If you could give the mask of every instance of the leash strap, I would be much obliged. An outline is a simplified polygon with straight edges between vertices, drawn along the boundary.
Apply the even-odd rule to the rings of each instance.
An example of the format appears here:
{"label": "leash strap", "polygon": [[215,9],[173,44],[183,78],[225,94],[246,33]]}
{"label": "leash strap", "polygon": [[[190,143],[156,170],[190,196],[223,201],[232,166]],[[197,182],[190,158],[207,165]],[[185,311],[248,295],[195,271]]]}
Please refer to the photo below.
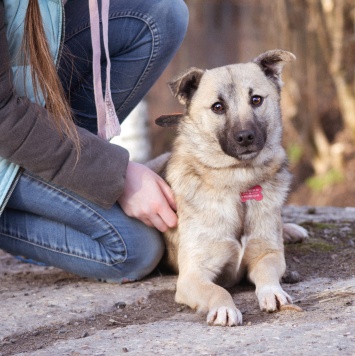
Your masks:
{"label": "leash strap", "polygon": [[120,134],[121,129],[112,99],[110,85],[110,81],[111,63],[108,48],[108,33],[109,11],[109,0],[102,0],[101,7],[102,26],[103,34],[103,41],[107,65],[106,68],[106,76],[105,97],[103,96],[101,72],[101,51],[100,28],[100,18],[97,0],[89,0],[90,25],[93,53],[93,78],[95,102],[97,114],[98,130],[98,136],[108,140]]}

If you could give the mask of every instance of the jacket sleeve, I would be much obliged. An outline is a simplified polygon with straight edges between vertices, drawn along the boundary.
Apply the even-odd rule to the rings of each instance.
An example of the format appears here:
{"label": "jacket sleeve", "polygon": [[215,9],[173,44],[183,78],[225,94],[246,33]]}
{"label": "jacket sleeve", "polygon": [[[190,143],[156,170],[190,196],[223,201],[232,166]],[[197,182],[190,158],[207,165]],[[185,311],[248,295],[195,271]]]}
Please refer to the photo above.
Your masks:
{"label": "jacket sleeve", "polygon": [[6,36],[6,28],[4,20],[4,9],[3,4],[1,0],[0,5],[0,138],[0,156],[49,181],[66,188],[105,208],[110,208],[122,193],[129,156],[128,152],[123,148],[109,143],[84,129],[78,127],[78,132],[81,144],[81,152],[78,156],[74,146],[70,140],[60,136],[51,121],[50,115],[45,108],[31,102],[27,98],[18,96],[12,84],[12,76],[11,63]]}

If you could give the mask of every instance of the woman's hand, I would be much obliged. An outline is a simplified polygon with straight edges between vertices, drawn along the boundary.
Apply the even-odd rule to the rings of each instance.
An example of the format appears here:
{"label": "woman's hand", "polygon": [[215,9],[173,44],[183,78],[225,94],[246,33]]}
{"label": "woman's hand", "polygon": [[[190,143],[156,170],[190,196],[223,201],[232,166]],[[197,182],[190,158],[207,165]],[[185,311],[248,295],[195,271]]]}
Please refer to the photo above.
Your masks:
{"label": "woman's hand", "polygon": [[154,227],[163,233],[169,228],[175,227],[177,223],[176,207],[173,194],[171,189],[163,179],[144,165],[132,162],[129,162],[127,169],[124,191],[118,200],[121,207],[128,216],[136,218],[142,221],[148,226]]}

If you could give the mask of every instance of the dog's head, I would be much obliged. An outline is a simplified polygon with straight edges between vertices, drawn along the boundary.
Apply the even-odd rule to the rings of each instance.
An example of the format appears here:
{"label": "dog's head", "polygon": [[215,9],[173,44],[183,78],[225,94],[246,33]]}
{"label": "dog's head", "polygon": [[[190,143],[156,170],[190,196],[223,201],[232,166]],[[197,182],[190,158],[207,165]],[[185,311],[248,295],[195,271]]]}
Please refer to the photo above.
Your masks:
{"label": "dog's head", "polygon": [[[264,148],[279,145],[281,141],[282,129],[279,102],[282,83],[281,74],[284,64],[296,58],[292,53],[281,50],[272,50],[260,55],[251,62],[243,64],[235,64],[209,70],[203,70],[196,68],[191,68],[181,74],[169,83],[172,93],[180,102],[186,106],[186,113],[182,115],[166,115],[156,120],[157,124],[161,126],[169,126],[178,125],[180,121],[184,122],[210,145],[218,143],[221,150],[226,154],[241,161],[247,161],[256,157]],[[196,136],[196,146],[201,142]]]}

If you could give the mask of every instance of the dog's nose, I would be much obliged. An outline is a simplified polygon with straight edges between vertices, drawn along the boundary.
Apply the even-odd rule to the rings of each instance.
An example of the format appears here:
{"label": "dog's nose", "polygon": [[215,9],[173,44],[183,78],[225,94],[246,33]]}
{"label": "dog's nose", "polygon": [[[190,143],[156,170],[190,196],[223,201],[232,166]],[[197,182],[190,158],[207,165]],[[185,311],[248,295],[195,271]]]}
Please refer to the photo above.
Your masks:
{"label": "dog's nose", "polygon": [[249,146],[250,145],[254,142],[255,137],[255,133],[253,131],[249,130],[243,130],[236,133],[236,140],[239,145],[245,147]]}

